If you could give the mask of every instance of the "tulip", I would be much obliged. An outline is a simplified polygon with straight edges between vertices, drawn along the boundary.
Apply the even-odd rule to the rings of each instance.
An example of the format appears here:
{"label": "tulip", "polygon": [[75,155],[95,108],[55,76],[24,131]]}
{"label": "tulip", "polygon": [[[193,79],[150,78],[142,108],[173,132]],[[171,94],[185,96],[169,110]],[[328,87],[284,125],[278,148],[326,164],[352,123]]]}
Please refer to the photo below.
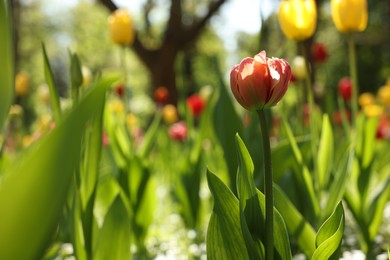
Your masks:
{"label": "tulip", "polygon": [[122,82],[120,85],[119,83],[116,87],[115,85],[115,94],[119,97],[121,98],[124,97],[125,93],[125,86]]}
{"label": "tulip", "polygon": [[174,123],[178,121],[178,114],[177,110],[175,106],[171,104],[168,104],[163,107],[162,113],[164,122],[168,124],[169,125]]}
{"label": "tulip", "polygon": [[123,45],[131,45],[134,40],[134,34],[135,34],[132,21],[130,16],[128,12],[127,11],[122,9],[118,9],[112,14],[108,17],[109,30],[112,41],[116,44]]}
{"label": "tulip", "polygon": [[187,128],[185,122],[181,121],[181,122],[176,123],[171,126],[168,131],[169,135],[173,140],[180,141],[184,141],[187,137]]}
{"label": "tulip", "polygon": [[312,46],[312,57],[315,62],[322,62],[326,61],[328,57],[328,53],[327,49],[325,45],[321,43],[314,43]]}
{"label": "tulip", "polygon": [[156,88],[154,92],[154,97],[157,103],[164,104],[168,101],[169,97],[169,93],[167,88],[163,86],[160,86]]}
{"label": "tulip", "polygon": [[277,58],[266,58],[266,51],[262,51],[253,58],[248,57],[242,60],[241,63],[234,66],[230,74],[230,83],[232,92],[236,99],[242,106],[248,110],[260,110],[264,108],[268,108],[276,105],[286,93],[291,76],[291,70],[290,66],[286,60]]}
{"label": "tulip", "polygon": [[375,117],[380,116],[383,112],[383,107],[379,105],[375,104],[371,104],[373,105],[368,105],[364,107],[363,106],[363,111],[366,116],[369,117]]}
{"label": "tulip", "polygon": [[350,100],[352,96],[352,82],[350,78],[349,77],[345,77],[341,79],[338,84],[338,90],[339,94],[343,97],[344,100]]}
{"label": "tulip", "polygon": [[26,73],[22,72],[16,75],[15,82],[15,92],[17,96],[26,96],[29,92],[30,89],[29,84],[30,79],[28,75]]}
{"label": "tulip", "polygon": [[302,56],[296,56],[293,60],[291,66],[292,73],[295,79],[301,80],[306,78],[308,74],[306,67],[306,62],[304,57]]}
{"label": "tulip", "polygon": [[280,3],[278,15],[279,23],[283,32],[287,38],[299,41],[305,40],[311,37],[314,33],[316,27],[317,19],[317,13],[316,4],[314,0],[284,0]]}
{"label": "tulip", "polygon": [[365,107],[366,106],[375,104],[376,102],[374,95],[370,93],[366,92],[361,94],[358,99],[358,102],[361,107]]}
{"label": "tulip", "polygon": [[205,100],[200,96],[196,94],[193,95],[186,99],[186,102],[188,107],[192,113],[195,117],[199,117],[203,111],[205,107]]}
{"label": "tulip", "polygon": [[390,106],[390,85],[386,85],[379,88],[378,93],[378,97],[381,103],[386,106]]}
{"label": "tulip", "polygon": [[367,0],[331,0],[331,8],[332,18],[335,25],[337,29],[341,32],[346,33],[344,32],[364,31],[367,26],[368,19]]}

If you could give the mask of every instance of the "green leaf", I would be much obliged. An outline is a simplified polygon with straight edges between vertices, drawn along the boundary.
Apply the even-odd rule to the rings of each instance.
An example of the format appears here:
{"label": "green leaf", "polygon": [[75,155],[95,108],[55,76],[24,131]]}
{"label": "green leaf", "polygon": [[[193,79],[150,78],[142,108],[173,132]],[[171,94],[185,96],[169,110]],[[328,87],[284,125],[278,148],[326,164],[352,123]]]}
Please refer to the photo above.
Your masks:
{"label": "green leaf", "polygon": [[114,81],[110,79],[104,79],[87,94],[83,100],[67,114],[63,118],[51,132],[44,136],[28,150],[23,153],[18,160],[7,169],[0,182],[0,212],[7,212],[0,215],[0,259],[36,259],[40,257],[50,241],[54,232],[66,200],[74,171],[79,162],[82,135],[86,122],[95,111],[103,105],[106,87]]}
{"label": "green leaf", "polygon": [[248,259],[247,251],[241,230],[239,215],[239,204],[238,200],[231,191],[219,178],[209,171],[207,171],[207,178],[209,187],[214,199],[214,205],[207,231],[207,237],[206,241],[207,245],[207,258],[211,260],[228,259]]}
{"label": "green leaf", "polygon": [[98,239],[94,253],[94,259],[98,260],[115,259],[131,259],[130,248],[130,218],[128,212],[120,195],[118,195],[112,204],[105,218],[104,223],[99,233]]}
{"label": "green leaf", "polygon": [[10,1],[5,1],[0,1],[0,68],[0,111],[0,131],[2,130],[5,121],[8,115],[9,108],[12,103],[13,99],[14,87],[14,49],[12,29],[12,13],[9,5]]}
{"label": "green leaf", "polygon": [[160,113],[156,113],[152,123],[148,128],[147,132],[145,134],[141,144],[138,150],[138,154],[140,158],[145,158],[148,154],[155,140],[157,131],[159,130],[160,122],[161,122],[162,114]]}
{"label": "green leaf", "polygon": [[341,201],[340,201],[332,215],[323,223],[318,232],[316,238],[316,244],[317,248],[312,257],[312,260],[333,259],[339,259],[339,251],[343,237],[345,221],[343,206]]}
{"label": "green leaf", "polygon": [[278,210],[283,218],[287,228],[289,234],[296,240],[299,247],[309,259],[315,251],[315,240],[316,234],[312,226],[308,223],[283,192],[277,185],[274,185],[274,194],[275,206]]}
{"label": "green leaf", "polygon": [[377,235],[383,220],[383,213],[389,198],[390,198],[390,179],[380,184],[376,188],[372,190],[371,199],[368,204],[368,216],[367,220],[370,239],[373,241]]}
{"label": "green leaf", "polygon": [[320,211],[320,206],[314,191],[314,186],[312,178],[310,173],[308,169],[303,160],[302,154],[298,147],[297,142],[293,135],[292,131],[286,119],[283,117],[283,125],[289,140],[297,166],[298,166],[298,171],[294,171],[295,175],[294,176],[299,186],[299,190],[302,190],[305,205],[305,209],[309,212],[310,219],[315,219],[318,215]]}
{"label": "green leaf", "polygon": [[327,185],[329,180],[330,172],[333,162],[333,155],[334,145],[333,134],[331,124],[328,115],[324,113],[323,119],[321,135],[317,160],[317,169],[319,190],[323,190]]}
{"label": "green leaf", "polygon": [[72,87],[72,98],[74,102],[77,102],[79,94],[79,87],[82,85],[83,81],[83,77],[82,72],[80,59],[76,53],[70,53],[70,57],[71,61],[70,70],[71,79]]}
{"label": "green leaf", "polygon": [[322,212],[321,216],[326,216],[330,215],[338,202],[343,198],[345,190],[346,190],[347,186],[350,188],[350,185],[347,185],[349,178],[349,174],[351,171],[354,158],[354,151],[350,146],[344,154],[340,164],[337,169],[334,179],[331,183],[329,190],[329,196],[326,200],[326,204],[325,208]]}
{"label": "green leaf", "polygon": [[230,182],[230,187],[236,195],[236,178],[238,161],[237,160],[237,156],[235,150],[235,144],[234,137],[236,133],[242,134],[243,130],[242,123],[236,111],[231,98],[224,83],[224,78],[219,70],[218,64],[215,65],[220,83],[218,88],[219,96],[218,100],[215,106],[213,117],[213,122],[216,136],[224,152],[224,158],[227,165],[229,178]]}
{"label": "green leaf", "polygon": [[50,93],[50,97],[53,111],[54,115],[55,122],[59,122],[61,118],[61,111],[59,97],[57,88],[55,83],[53,74],[48,57],[45,47],[45,46],[42,42],[42,47],[44,62],[44,69],[46,81],[48,85]]}
{"label": "green leaf", "polygon": [[264,257],[264,249],[261,241],[264,236],[263,232],[265,231],[264,224],[265,219],[262,213],[259,200],[253,178],[254,165],[247,149],[240,136],[236,134],[236,140],[237,152],[239,160],[237,179],[237,189],[239,201],[240,215],[240,221],[244,239],[248,250],[248,254],[251,259],[259,259]]}

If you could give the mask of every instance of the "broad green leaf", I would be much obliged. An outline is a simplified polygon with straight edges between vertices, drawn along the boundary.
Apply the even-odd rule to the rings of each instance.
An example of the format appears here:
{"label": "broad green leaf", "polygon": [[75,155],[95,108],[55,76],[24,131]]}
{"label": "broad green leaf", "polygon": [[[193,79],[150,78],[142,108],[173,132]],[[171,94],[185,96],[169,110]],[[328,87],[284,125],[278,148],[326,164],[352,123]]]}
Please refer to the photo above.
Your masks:
{"label": "broad green leaf", "polygon": [[236,140],[237,152],[239,160],[237,179],[237,189],[239,201],[240,215],[240,221],[244,239],[248,250],[248,254],[251,259],[259,259],[264,253],[262,243],[261,241],[264,236],[265,229],[264,224],[265,219],[262,214],[259,200],[253,178],[254,165],[247,149],[240,136],[236,134]]}
{"label": "broad green leaf", "polygon": [[345,221],[343,206],[341,200],[332,215],[323,223],[318,232],[316,238],[316,244],[317,248],[312,257],[312,260],[335,259],[333,260],[339,259],[339,251],[343,237]]}
{"label": "broad green leaf", "polygon": [[156,135],[157,131],[158,131],[162,116],[161,113],[157,113],[154,118],[154,119],[152,123],[148,128],[147,132],[145,134],[141,144],[138,150],[138,154],[140,158],[145,158],[148,154],[156,137]]}
{"label": "broad green leaf", "polygon": [[371,118],[366,118],[364,126],[363,141],[362,160],[362,164],[363,168],[364,168],[368,167],[371,162],[372,162],[375,150],[376,138],[376,134],[379,117],[369,117]]}
{"label": "broad green leaf", "polygon": [[321,216],[329,216],[332,212],[336,205],[343,197],[346,187],[351,185],[347,185],[349,178],[349,174],[351,171],[354,158],[354,149],[349,148],[344,154],[342,159],[335,174],[335,178],[331,183],[329,189],[329,196],[326,200],[326,204],[325,208],[322,212]]}
{"label": "broad green leaf", "polygon": [[236,195],[236,178],[238,161],[237,160],[237,156],[235,150],[235,144],[234,137],[236,133],[242,134],[243,128],[242,124],[233,104],[231,96],[228,92],[224,82],[224,78],[221,71],[219,71],[217,64],[216,67],[217,73],[220,82],[218,90],[219,94],[219,98],[215,106],[213,117],[214,128],[216,136],[223,149],[224,153],[224,158],[226,162],[228,170],[230,182],[230,187]]}
{"label": "broad green leaf", "polygon": [[12,29],[12,14],[11,9],[9,3],[11,2],[4,0],[0,2],[0,68],[0,131],[2,131],[4,123],[8,115],[9,108],[12,103],[13,99],[14,87],[14,49]]}
{"label": "broad green leaf", "polygon": [[[292,259],[289,238],[286,226],[283,218],[279,211],[274,207],[274,246],[278,255],[274,255],[276,259]],[[264,194],[257,190],[257,195],[258,193],[261,209],[263,213],[264,211],[263,215],[265,215],[265,198]]]}
{"label": "broad green leaf", "polygon": [[44,136],[34,145],[23,153],[18,160],[7,169],[0,182],[0,212],[6,212],[6,214],[0,214],[0,259],[36,259],[40,257],[50,241],[54,232],[66,200],[74,171],[79,162],[82,135],[86,122],[95,111],[103,105],[106,87],[112,83],[112,79],[105,79],[100,82],[67,114],[63,118],[51,132]]}
{"label": "broad green leaf", "polygon": [[299,188],[303,192],[306,204],[305,205],[311,214],[311,218],[315,219],[318,215],[320,211],[319,202],[318,202],[315,194],[313,181],[310,173],[308,169],[303,160],[303,156],[298,147],[296,140],[293,135],[292,131],[287,121],[283,117],[283,125],[289,140],[297,166],[298,166],[298,171],[294,171],[295,175],[294,175],[297,181]]}
{"label": "broad green leaf", "polygon": [[207,178],[209,187],[214,199],[214,204],[213,211],[211,215],[208,227],[206,243],[207,243],[207,258],[211,260],[230,259],[248,259],[247,251],[241,230],[239,215],[239,204],[238,200],[231,191],[219,178],[209,171],[207,171]]}
{"label": "broad green leaf", "polygon": [[93,259],[97,260],[116,259],[130,259],[131,256],[130,251],[130,218],[128,212],[120,195],[118,195],[112,204],[106,216],[102,227],[99,233],[98,239],[94,253]]}
{"label": "broad green leaf", "polygon": [[327,186],[330,174],[331,169],[333,164],[333,153],[334,148],[333,139],[333,134],[331,124],[328,115],[324,114],[323,119],[321,135],[317,160],[317,164],[318,184],[321,191]]}
{"label": "broad green leaf", "polygon": [[299,247],[306,256],[310,258],[315,250],[315,240],[316,234],[312,226],[308,223],[283,192],[277,185],[274,185],[274,192],[275,206],[278,210],[283,218],[287,228],[289,234],[296,240]]}
{"label": "broad green leaf", "polygon": [[367,223],[369,223],[368,227],[370,239],[373,241],[377,235],[383,220],[383,213],[385,209],[387,203],[390,197],[390,178],[389,180],[378,185],[373,191],[373,197],[368,204],[368,218]]}
{"label": "broad green leaf", "polygon": [[61,117],[61,111],[59,97],[57,87],[55,83],[54,77],[50,64],[48,56],[46,50],[45,46],[42,42],[42,47],[44,62],[44,71],[46,81],[50,91],[50,97],[54,116],[55,122],[59,122],[59,121]]}
{"label": "broad green leaf", "polygon": [[80,198],[77,193],[75,196],[73,205],[72,210],[72,233],[71,231],[72,239],[72,244],[74,248],[76,258],[82,260],[88,260],[85,244],[84,232],[83,227],[82,218],[82,207],[80,202]]}
{"label": "broad green leaf", "polygon": [[70,68],[70,72],[72,87],[71,91],[72,93],[72,98],[74,102],[78,101],[79,92],[79,88],[82,84],[83,82],[83,78],[81,66],[81,63],[77,54],[75,53],[70,53],[70,57],[71,63]]}

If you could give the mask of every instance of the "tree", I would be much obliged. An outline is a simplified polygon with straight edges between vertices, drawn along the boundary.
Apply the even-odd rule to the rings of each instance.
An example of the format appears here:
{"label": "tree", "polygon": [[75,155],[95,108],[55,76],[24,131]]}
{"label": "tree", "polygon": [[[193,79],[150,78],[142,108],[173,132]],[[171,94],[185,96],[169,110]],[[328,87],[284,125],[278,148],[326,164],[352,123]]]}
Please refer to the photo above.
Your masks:
{"label": "tree", "polygon": [[[175,64],[176,58],[179,52],[184,50],[197,40],[200,34],[207,24],[210,19],[219,9],[226,0],[215,0],[208,1],[207,8],[207,12],[202,16],[197,16],[194,12],[190,12],[183,8],[184,3],[189,1],[179,0],[171,0],[171,5],[169,11],[169,17],[165,29],[161,38],[161,42],[157,48],[149,48],[141,35],[152,37],[152,32],[148,29],[150,26],[149,14],[155,5],[155,0],[147,0],[145,4],[144,13],[146,28],[143,34],[137,32],[134,43],[132,47],[134,51],[150,72],[153,88],[160,86],[165,86],[169,89],[171,103],[177,103],[178,95],[176,81]],[[106,7],[111,11],[115,11],[118,7],[110,0],[97,0]]]}

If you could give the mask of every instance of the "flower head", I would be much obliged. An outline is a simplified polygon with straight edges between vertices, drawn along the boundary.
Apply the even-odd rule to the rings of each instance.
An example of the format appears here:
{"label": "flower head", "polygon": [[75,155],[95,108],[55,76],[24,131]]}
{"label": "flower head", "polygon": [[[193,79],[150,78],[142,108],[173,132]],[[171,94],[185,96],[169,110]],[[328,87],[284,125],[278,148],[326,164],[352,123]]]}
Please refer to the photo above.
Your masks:
{"label": "flower head", "polygon": [[343,97],[344,100],[350,100],[352,96],[352,82],[350,78],[349,77],[345,77],[341,79],[338,84],[338,90],[339,94]]}
{"label": "flower head", "polygon": [[171,104],[168,104],[163,107],[162,112],[164,122],[169,125],[174,123],[178,121],[178,114],[177,110],[175,106]]}
{"label": "flower head", "polygon": [[160,86],[156,88],[154,92],[154,97],[156,101],[157,102],[163,104],[164,104],[168,101],[169,97],[169,93],[167,88],[163,86]]}
{"label": "flower head", "polygon": [[279,23],[283,32],[287,38],[295,40],[300,41],[307,39],[313,35],[316,28],[317,15],[317,11],[316,4],[314,0],[282,0],[279,7],[278,17]]}
{"label": "flower head", "polygon": [[185,123],[186,122],[181,121],[179,122],[174,124],[170,127],[168,131],[169,135],[173,140],[180,141],[184,141],[187,137],[187,127]]}
{"label": "flower head", "polygon": [[134,39],[135,31],[134,33],[133,23],[129,14],[126,10],[122,9],[118,9],[108,17],[109,30],[112,41],[116,44],[125,45],[129,45],[133,43]]}
{"label": "flower head", "polygon": [[30,79],[29,75],[23,72],[21,72],[17,74],[15,78],[15,92],[17,96],[24,96],[28,95],[30,88],[29,83]]}
{"label": "flower head", "polygon": [[312,51],[312,57],[315,62],[322,62],[326,61],[328,57],[328,53],[326,45],[322,43],[317,42],[312,45],[311,53]]}
{"label": "flower head", "polygon": [[205,107],[206,103],[204,99],[200,96],[196,94],[193,95],[187,98],[186,102],[188,107],[192,113],[195,117],[199,117],[203,111]]}
{"label": "flower head", "polygon": [[248,57],[242,60],[241,63],[234,66],[230,74],[230,84],[232,92],[236,99],[242,106],[248,110],[257,110],[274,106],[279,102],[284,95],[286,93],[291,76],[291,68],[286,60],[277,58],[266,58],[266,51],[262,51],[253,58]]}
{"label": "flower head", "polygon": [[342,32],[364,31],[367,26],[368,19],[367,0],[331,0],[331,8],[332,18],[335,25],[337,29]]}

